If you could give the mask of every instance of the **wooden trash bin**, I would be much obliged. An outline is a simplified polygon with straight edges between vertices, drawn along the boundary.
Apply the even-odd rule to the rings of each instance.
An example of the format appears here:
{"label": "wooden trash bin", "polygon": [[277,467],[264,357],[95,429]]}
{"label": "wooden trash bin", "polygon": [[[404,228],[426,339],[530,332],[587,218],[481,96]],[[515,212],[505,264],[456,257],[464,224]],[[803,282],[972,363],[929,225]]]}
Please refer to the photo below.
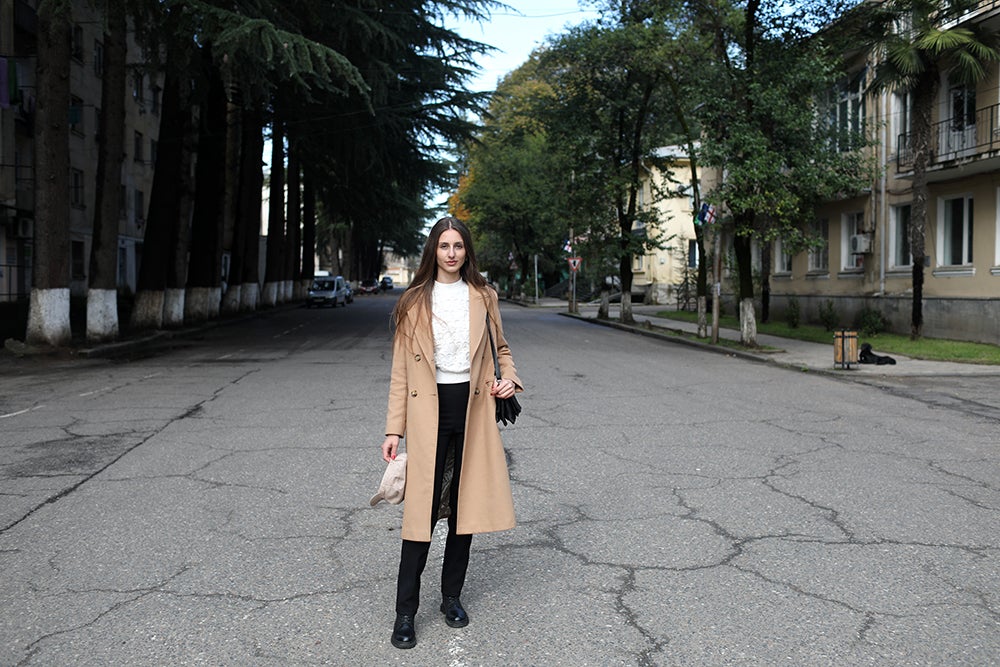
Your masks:
{"label": "wooden trash bin", "polygon": [[838,330],[834,332],[834,366],[839,365],[841,369],[849,368],[851,364],[858,364],[858,332],[851,330]]}

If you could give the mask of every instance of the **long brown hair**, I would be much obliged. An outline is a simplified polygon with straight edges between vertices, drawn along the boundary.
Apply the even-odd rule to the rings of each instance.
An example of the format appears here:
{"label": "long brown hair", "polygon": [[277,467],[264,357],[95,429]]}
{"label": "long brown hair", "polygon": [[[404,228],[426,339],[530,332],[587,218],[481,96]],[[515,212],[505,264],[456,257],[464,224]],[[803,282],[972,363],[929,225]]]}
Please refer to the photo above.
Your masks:
{"label": "long brown hair", "polygon": [[466,251],[465,260],[459,270],[460,277],[468,284],[476,288],[485,295],[487,290],[491,287],[479,272],[473,247],[471,233],[466,225],[457,218],[449,216],[439,219],[431,228],[423,250],[419,266],[410,285],[398,301],[392,313],[392,321],[398,334],[401,330],[405,330],[407,336],[424,321],[429,322],[432,305],[432,293],[437,271],[437,247],[444,230],[453,229],[459,233]]}

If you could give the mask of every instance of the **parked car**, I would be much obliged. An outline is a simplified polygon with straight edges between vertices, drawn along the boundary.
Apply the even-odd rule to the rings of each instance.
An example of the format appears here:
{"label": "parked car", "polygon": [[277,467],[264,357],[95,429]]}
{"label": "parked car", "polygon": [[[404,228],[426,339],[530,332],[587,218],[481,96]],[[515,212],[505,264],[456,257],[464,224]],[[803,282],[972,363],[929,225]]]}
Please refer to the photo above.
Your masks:
{"label": "parked car", "polygon": [[381,291],[388,291],[392,290],[394,286],[392,278],[389,276],[384,276],[381,281],[380,286]]}
{"label": "parked car", "polygon": [[306,303],[307,309],[315,306],[319,307],[329,305],[335,308],[338,304],[346,306],[348,302],[349,287],[342,276],[323,276],[314,278],[314,282],[308,293]]}
{"label": "parked car", "polygon": [[359,286],[359,294],[376,294],[379,290],[379,284],[373,279],[368,279],[366,280],[362,280]]}

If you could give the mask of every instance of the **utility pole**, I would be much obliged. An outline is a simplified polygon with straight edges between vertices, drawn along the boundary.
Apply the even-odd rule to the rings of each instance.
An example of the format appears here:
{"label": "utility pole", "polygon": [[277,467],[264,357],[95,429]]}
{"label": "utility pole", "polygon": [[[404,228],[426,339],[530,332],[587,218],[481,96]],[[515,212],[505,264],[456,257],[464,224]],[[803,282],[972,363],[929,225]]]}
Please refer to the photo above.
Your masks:
{"label": "utility pole", "polygon": [[712,344],[717,344],[719,336],[719,323],[721,292],[721,273],[722,269],[721,246],[721,224],[716,224],[714,238],[713,277],[714,282],[713,286],[712,313],[712,327],[711,340]]}

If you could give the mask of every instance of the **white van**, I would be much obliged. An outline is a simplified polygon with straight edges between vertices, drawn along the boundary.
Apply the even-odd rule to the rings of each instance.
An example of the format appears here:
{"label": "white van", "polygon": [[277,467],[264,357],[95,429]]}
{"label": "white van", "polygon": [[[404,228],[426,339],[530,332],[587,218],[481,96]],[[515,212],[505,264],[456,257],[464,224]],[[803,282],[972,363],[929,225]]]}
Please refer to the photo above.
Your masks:
{"label": "white van", "polygon": [[333,307],[340,305],[347,306],[349,290],[345,278],[338,276],[316,276],[308,294],[305,307],[322,306],[329,305]]}

